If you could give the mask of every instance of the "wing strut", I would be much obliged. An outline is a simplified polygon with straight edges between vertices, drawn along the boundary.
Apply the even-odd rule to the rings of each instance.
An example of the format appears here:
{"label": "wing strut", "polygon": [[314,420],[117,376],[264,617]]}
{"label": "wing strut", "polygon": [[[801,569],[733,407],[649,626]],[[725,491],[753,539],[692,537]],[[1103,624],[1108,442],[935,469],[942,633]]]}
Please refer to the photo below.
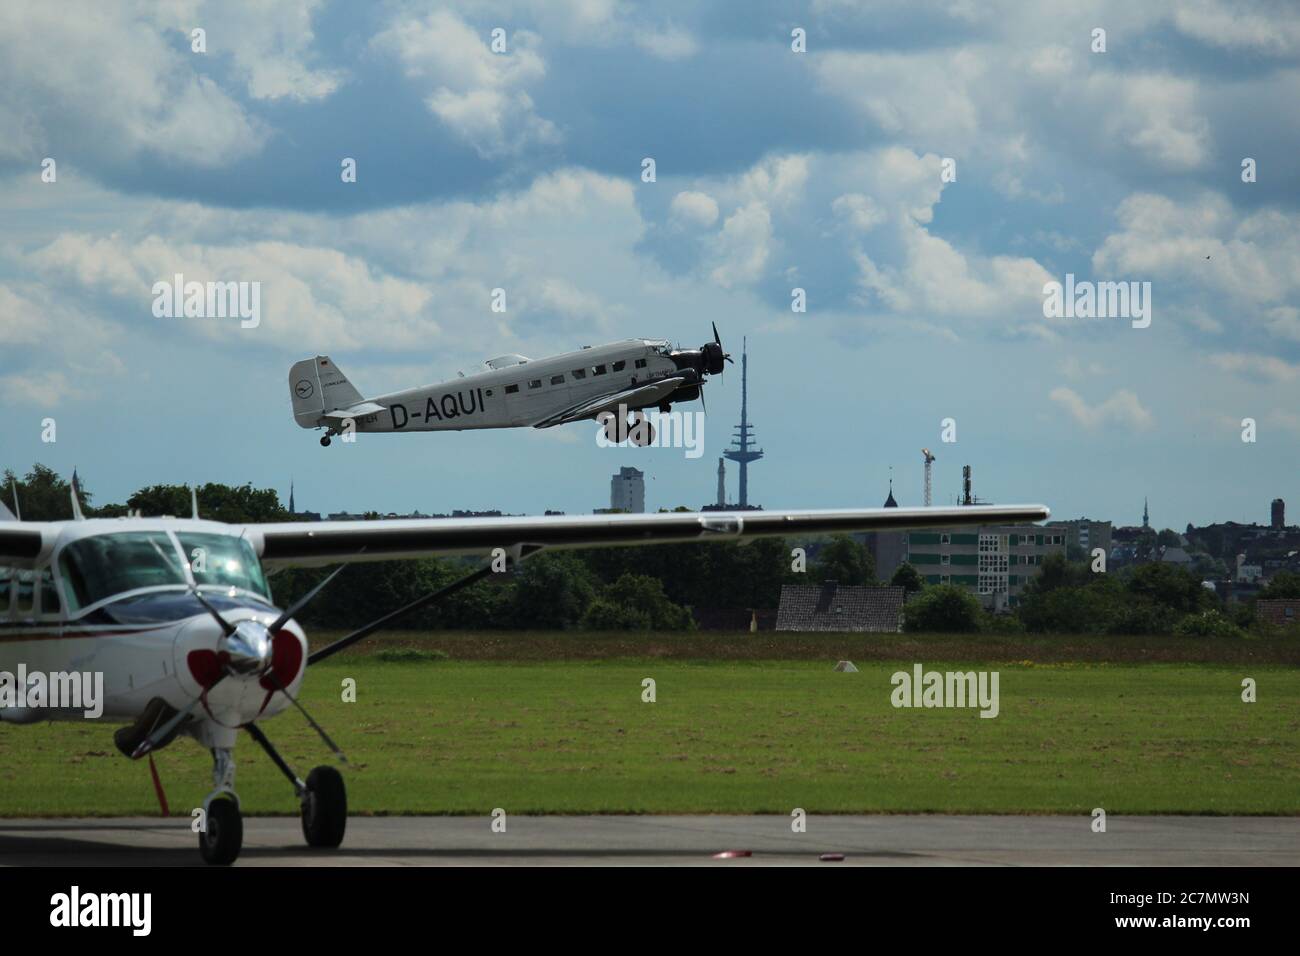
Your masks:
{"label": "wing strut", "polygon": [[[360,641],[400,618],[445,598],[493,573],[490,563],[438,590],[425,595],[387,614],[344,637],[310,654],[308,658],[308,665],[315,664]],[[542,548],[525,545],[518,548],[518,557],[510,556],[507,560],[512,565]],[[508,554],[516,549],[507,549]]]}

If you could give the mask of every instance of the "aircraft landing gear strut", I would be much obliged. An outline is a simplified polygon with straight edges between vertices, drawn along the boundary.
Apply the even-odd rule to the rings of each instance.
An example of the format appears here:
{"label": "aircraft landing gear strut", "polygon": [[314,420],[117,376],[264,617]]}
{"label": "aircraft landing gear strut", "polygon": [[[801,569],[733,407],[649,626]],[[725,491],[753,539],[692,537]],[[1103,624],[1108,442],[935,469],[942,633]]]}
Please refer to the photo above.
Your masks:
{"label": "aircraft landing gear strut", "polygon": [[213,758],[213,777],[214,789],[204,800],[204,818],[199,834],[200,852],[205,862],[215,865],[229,865],[237,858],[242,847],[243,828],[238,798],[234,790],[235,764],[232,747],[212,747],[211,751]]}
{"label": "aircraft landing gear strut", "polygon": [[245,728],[289,781],[300,801],[303,834],[309,846],[317,848],[337,848],[343,840],[347,821],[347,806],[346,791],[342,776],[334,767],[324,765],[313,768],[305,782],[298,777],[256,724],[248,724]]}
{"label": "aircraft landing gear strut", "polygon": [[634,446],[643,447],[653,444],[655,436],[654,426],[647,418],[643,410],[634,410],[625,421],[620,415],[605,412],[602,416],[605,439],[611,444],[617,445],[629,440]]}

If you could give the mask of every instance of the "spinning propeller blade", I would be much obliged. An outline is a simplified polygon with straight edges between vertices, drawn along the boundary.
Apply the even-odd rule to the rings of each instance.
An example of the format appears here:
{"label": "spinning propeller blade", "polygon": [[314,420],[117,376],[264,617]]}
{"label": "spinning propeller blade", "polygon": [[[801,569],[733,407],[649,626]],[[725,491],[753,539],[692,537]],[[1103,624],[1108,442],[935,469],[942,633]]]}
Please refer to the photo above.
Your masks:
{"label": "spinning propeller blade", "polygon": [[267,629],[272,635],[312,600],[348,565],[342,564],[290,608],[282,612],[280,616]]}

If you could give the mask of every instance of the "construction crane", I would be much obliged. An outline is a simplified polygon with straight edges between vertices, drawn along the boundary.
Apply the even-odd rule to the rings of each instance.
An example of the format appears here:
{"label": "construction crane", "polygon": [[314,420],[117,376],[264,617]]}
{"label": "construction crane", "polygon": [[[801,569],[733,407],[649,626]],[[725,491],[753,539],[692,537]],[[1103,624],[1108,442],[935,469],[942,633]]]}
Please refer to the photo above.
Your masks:
{"label": "construction crane", "polygon": [[928,448],[923,448],[924,464],[924,504],[927,508],[931,505],[932,473],[932,464],[935,460],[935,457]]}

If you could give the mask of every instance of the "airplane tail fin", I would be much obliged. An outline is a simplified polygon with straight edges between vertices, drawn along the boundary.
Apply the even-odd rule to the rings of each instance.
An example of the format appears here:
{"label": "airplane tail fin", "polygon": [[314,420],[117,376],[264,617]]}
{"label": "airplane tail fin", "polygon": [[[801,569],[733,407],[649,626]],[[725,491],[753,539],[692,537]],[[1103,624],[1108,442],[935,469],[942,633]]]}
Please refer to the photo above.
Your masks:
{"label": "airplane tail fin", "polygon": [[289,373],[289,385],[295,421],[303,428],[317,427],[323,414],[337,409],[350,407],[361,403],[365,400],[328,356],[317,356],[312,359],[305,359],[294,364]]}

